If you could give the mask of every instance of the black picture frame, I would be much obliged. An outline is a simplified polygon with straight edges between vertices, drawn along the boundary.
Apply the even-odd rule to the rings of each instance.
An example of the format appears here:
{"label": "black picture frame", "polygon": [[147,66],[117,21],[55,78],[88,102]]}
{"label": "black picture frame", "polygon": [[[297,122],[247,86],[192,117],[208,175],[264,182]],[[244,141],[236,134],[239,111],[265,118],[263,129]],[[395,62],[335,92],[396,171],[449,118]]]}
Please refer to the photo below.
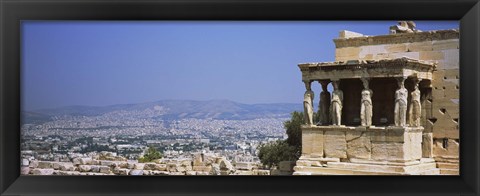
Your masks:
{"label": "black picture frame", "polygon": [[[0,45],[0,75],[0,195],[7,195],[322,195],[476,195],[480,194],[479,183],[480,174],[479,145],[479,65],[480,5],[477,0],[394,0],[389,1],[375,0],[326,0],[322,1],[298,0],[164,0],[149,1],[119,0],[0,0],[1,41]],[[228,176],[92,176],[20,176],[20,21],[25,20],[401,20],[460,20],[460,120],[460,176],[238,176],[234,177]]]}

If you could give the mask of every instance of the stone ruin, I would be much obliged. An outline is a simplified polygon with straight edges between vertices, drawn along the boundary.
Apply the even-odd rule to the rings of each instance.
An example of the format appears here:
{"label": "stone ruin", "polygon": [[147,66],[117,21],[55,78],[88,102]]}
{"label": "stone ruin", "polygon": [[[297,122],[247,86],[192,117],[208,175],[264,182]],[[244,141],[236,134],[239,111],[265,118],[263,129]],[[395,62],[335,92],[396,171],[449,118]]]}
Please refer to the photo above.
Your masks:
{"label": "stone ruin", "polygon": [[250,163],[243,163],[234,165],[224,157],[219,156],[212,154],[196,153],[193,159],[160,159],[145,163],[140,163],[135,160],[129,160],[120,156],[116,156],[112,153],[108,152],[102,152],[94,156],[75,157],[69,162],[47,161],[40,161],[36,160],[22,159],[21,170],[21,175],[269,175],[269,170],[260,170],[255,166]]}
{"label": "stone ruin", "polygon": [[417,29],[416,28],[416,24],[412,21],[399,21],[397,25],[394,25],[390,27],[390,34],[405,33],[421,32],[423,32]]}
{"label": "stone ruin", "polygon": [[[459,67],[459,31],[455,29],[422,32],[416,29],[415,23],[408,21],[400,21],[399,25],[391,26],[389,35],[367,36],[354,32],[342,31],[339,38],[334,40],[336,47],[336,62],[304,63],[298,65],[302,74],[302,79],[306,87],[304,103],[305,123],[302,127],[302,155],[296,163],[294,175],[414,175],[459,174]],[[319,110],[320,122],[312,122],[314,95],[311,84],[317,80],[321,87]],[[333,92],[327,92],[327,86],[331,82],[333,86]]]}

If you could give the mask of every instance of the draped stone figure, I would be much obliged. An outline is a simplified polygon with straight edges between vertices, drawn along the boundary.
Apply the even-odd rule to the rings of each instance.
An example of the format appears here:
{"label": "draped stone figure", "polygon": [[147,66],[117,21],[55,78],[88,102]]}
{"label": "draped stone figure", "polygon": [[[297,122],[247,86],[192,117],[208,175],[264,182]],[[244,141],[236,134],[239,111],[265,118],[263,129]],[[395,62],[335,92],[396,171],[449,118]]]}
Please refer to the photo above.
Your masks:
{"label": "draped stone figure", "polygon": [[364,79],[362,79],[362,80],[364,86],[364,90],[362,90],[361,95],[361,112],[360,116],[361,120],[361,125],[364,126],[371,126],[372,124],[372,111],[373,107],[371,98],[372,94],[372,92],[368,87],[368,80]]}
{"label": "draped stone figure", "polygon": [[310,84],[309,82],[305,82],[307,90],[304,95],[304,102],[303,100],[304,108],[304,116],[305,124],[310,125],[314,124],[313,123],[313,102],[314,94],[312,90],[311,92]]}
{"label": "draped stone figure", "polygon": [[420,98],[421,94],[419,89],[418,88],[418,82],[416,85],[415,83],[415,87],[414,91],[411,92],[411,100],[409,113],[410,119],[410,126],[412,126],[416,127],[420,126],[421,110],[421,105]]}
{"label": "draped stone figure", "polygon": [[402,127],[406,126],[406,120],[407,102],[408,91],[404,86],[404,78],[403,78],[398,81],[399,88],[395,93],[395,105],[394,114],[395,118],[394,120],[395,126],[402,126]]}
{"label": "draped stone figure", "polygon": [[320,82],[323,91],[320,93],[319,112],[319,124],[324,125],[326,125],[330,123],[330,114],[329,116],[330,105],[331,99],[330,94],[327,89],[327,86],[329,82],[323,81],[321,82]]}
{"label": "draped stone figure", "polygon": [[343,92],[338,88],[339,82],[340,81],[333,81],[333,85],[334,89],[332,93],[331,106],[330,104],[331,110],[331,116],[332,124],[335,125],[341,125],[341,120],[342,110],[343,104],[342,106],[343,98]]}

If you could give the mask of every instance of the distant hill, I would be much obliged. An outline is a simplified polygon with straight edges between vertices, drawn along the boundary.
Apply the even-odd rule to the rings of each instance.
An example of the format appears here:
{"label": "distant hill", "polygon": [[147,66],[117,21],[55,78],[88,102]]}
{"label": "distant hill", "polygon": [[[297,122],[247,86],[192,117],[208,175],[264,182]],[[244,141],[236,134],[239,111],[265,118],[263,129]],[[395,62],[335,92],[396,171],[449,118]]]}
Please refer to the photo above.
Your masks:
{"label": "distant hill", "polygon": [[52,119],[50,115],[34,112],[22,112],[21,115],[22,115],[21,120],[21,124],[41,124],[45,122],[51,121]]}
{"label": "distant hill", "polygon": [[134,111],[136,112],[162,110],[157,118],[168,120],[172,120],[186,118],[211,119],[220,119],[233,120],[252,119],[269,117],[276,118],[289,117],[290,113],[294,111],[302,111],[301,104],[282,103],[262,104],[244,104],[235,102],[228,100],[213,100],[205,101],[183,100],[164,100],[162,101],[134,104],[124,104],[105,106],[70,106],[51,109],[45,109],[26,112],[23,112],[24,119],[23,123],[38,123],[48,121],[54,116],[70,115],[73,116],[96,116],[117,111]]}

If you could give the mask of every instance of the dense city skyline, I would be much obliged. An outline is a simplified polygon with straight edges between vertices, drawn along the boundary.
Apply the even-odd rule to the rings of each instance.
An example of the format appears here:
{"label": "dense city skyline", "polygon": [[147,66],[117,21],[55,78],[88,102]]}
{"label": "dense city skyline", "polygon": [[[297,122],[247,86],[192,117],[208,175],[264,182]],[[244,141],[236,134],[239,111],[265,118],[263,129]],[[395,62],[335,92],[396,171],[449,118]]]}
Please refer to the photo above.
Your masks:
{"label": "dense city skyline", "polygon": [[[304,89],[297,63],[334,61],[334,44],[331,40],[337,37],[340,30],[349,30],[368,35],[388,34],[388,28],[397,21],[365,22],[189,22],[138,22],[101,22],[23,21],[22,26],[22,110],[31,110],[72,105],[85,105],[98,106],[145,102],[169,99],[198,100],[226,99],[242,103],[302,103]],[[418,29],[425,31],[429,30],[459,28],[459,21],[416,21]],[[313,83],[313,88],[320,89],[319,84]]]}

